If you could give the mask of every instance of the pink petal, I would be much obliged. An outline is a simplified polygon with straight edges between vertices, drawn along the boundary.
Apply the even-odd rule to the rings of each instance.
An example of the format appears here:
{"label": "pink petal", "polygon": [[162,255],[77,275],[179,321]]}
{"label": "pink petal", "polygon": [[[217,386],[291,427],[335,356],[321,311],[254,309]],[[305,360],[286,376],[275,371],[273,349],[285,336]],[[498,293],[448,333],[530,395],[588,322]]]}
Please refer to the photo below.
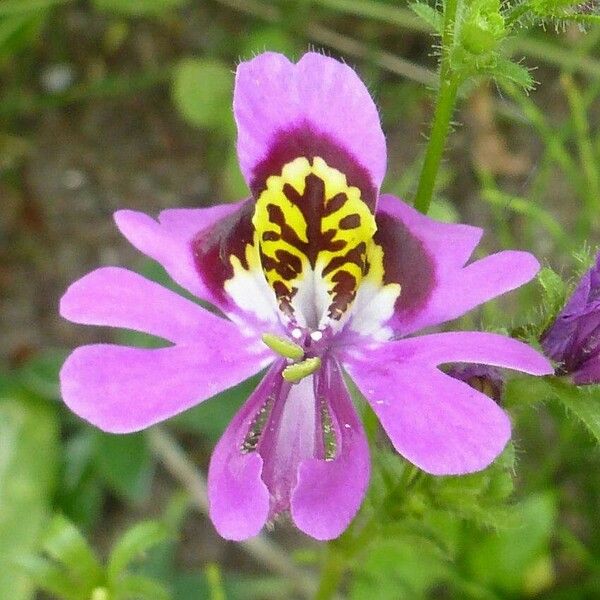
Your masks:
{"label": "pink petal", "polygon": [[273,365],[265,377],[228,426],[213,452],[208,473],[208,490],[211,520],[222,537],[237,541],[249,538],[258,534],[269,517],[270,494],[261,477],[263,464],[263,459],[257,451],[243,452],[242,447],[256,417],[271,397],[277,396],[283,383],[281,372],[284,365],[281,361]]}
{"label": "pink petal", "polygon": [[[345,360],[345,367],[376,413],[397,451],[411,462],[428,473],[439,475],[464,474],[480,470],[488,466],[502,451],[510,437],[510,422],[505,412],[488,397],[468,385],[445,374],[429,364],[419,362],[417,356],[410,360],[400,343],[386,343],[363,358],[356,356]],[[439,358],[428,357],[428,362],[436,363]],[[468,355],[475,360],[477,352]],[[512,361],[499,360],[495,364]],[[459,355],[455,351],[452,360]]]}
{"label": "pink petal", "polygon": [[223,320],[223,327],[207,325],[202,336],[195,345],[171,347],[151,350],[103,344],[84,346],[76,349],[67,359],[60,373],[61,390],[64,401],[72,411],[104,431],[115,433],[126,433],[140,430],[175,415],[216,394],[243,381],[263,368],[271,360],[265,354],[249,353],[247,344],[230,324]]}
{"label": "pink petal", "polygon": [[206,287],[197,271],[191,246],[192,241],[198,233],[212,226],[221,219],[237,211],[243,203],[236,203],[197,209],[173,209],[161,212],[157,221],[144,213],[128,210],[119,210],[114,215],[115,222],[122,234],[141,252],[160,263],[174,281],[197,297],[218,305],[210,290]]}
{"label": "pink petal", "polygon": [[346,528],[359,509],[368,484],[370,469],[368,444],[360,421],[356,413],[338,366],[329,361],[319,374],[317,384],[317,398],[326,402],[339,448],[335,460],[309,459],[299,464],[298,481],[291,497],[291,509],[292,517],[297,527],[309,535],[320,540],[328,540],[338,537]]}
{"label": "pink petal", "polygon": [[[316,138],[323,136],[342,149],[367,172],[374,188],[378,189],[386,171],[386,147],[377,110],[365,86],[354,71],[345,64],[317,53],[306,53],[296,65],[281,54],[266,52],[249,61],[240,64],[237,71],[234,98],[234,112],[238,127],[238,154],[242,171],[252,189],[258,165],[269,158],[279,135],[294,131],[310,131]],[[301,150],[294,158],[305,153]]]}
{"label": "pink petal", "polygon": [[378,228],[376,239],[384,249],[386,265],[386,283],[393,282],[400,283],[402,287],[394,315],[389,324],[396,335],[404,335],[457,318],[479,305],[522,285],[534,277],[540,267],[538,262],[529,252],[507,251],[498,253],[463,267],[480,238],[481,230],[471,226],[441,223],[422,215],[395,197],[384,194],[380,199],[377,218]]}
{"label": "pink petal", "polygon": [[537,273],[540,267],[539,263],[535,257],[529,253],[520,251],[503,251],[474,262],[460,271],[448,274],[434,291],[427,310],[426,325],[433,325],[457,318],[476,307],[509,291],[516,289],[531,280]]}
{"label": "pink petal", "polygon": [[78,323],[126,328],[144,332],[161,337],[174,343],[195,343],[202,337],[207,326],[226,329],[232,327],[196,304],[157,284],[131,271],[116,267],[104,267],[91,272],[72,284],[61,299],[60,306],[60,314],[65,318]]}
{"label": "pink petal", "polygon": [[409,361],[434,367],[441,364],[458,362],[477,363],[513,369],[535,375],[544,375],[553,373],[552,365],[543,355],[526,344],[506,336],[491,333],[461,331],[426,335],[387,343],[374,351],[369,351],[369,356],[378,361],[389,355],[393,360]]}

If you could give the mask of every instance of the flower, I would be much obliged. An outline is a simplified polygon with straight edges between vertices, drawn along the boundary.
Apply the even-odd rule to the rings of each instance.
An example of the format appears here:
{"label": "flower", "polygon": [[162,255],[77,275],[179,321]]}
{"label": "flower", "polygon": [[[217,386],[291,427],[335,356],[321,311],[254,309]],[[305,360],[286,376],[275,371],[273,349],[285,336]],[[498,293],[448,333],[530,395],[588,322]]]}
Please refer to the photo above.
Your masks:
{"label": "flower", "polygon": [[504,383],[504,379],[502,373],[497,368],[486,365],[478,364],[465,364],[461,365],[455,365],[447,370],[447,374],[454,378],[464,382],[481,392],[484,393],[497,402],[501,400]]}
{"label": "flower", "polygon": [[564,308],[550,327],[542,336],[541,343],[545,353],[560,364],[556,374],[571,374],[574,383],[578,385],[600,383],[600,252],[594,264],[584,275]]}
{"label": "flower", "polygon": [[221,317],[125,268],[101,267],[73,284],[61,300],[61,315],[75,322],[135,329],[162,337],[173,345],[155,350],[100,344],[77,348],[60,371],[63,399],[74,412],[106,432],[134,432],[169,418],[268,367],[265,377],[233,419],[212,454],[208,478],[211,520],[224,538],[240,540],[257,534],[269,518],[288,511],[297,527],[315,539],[333,539],[344,530],[360,506],[369,478],[368,445],[343,377],[344,368],[367,399],[399,454],[430,474],[463,474],[483,469],[501,452],[510,436],[509,418],[489,397],[437,369],[443,363],[478,362],[542,375],[552,371],[546,359],[525,344],[500,335],[477,332],[436,333],[410,338],[416,331],[457,318],[480,304],[530,280],[540,267],[528,252],[505,251],[465,265],[483,233],[475,227],[435,222],[392,196],[378,194],[386,168],[386,146],[375,104],[351,67],[316,53],[305,54],[295,65],[277,53],[265,53],[238,66],[234,96],[234,111],[238,129],[237,152],[252,197],[237,204],[163,211],[156,220],[142,213],[122,209],[114,215],[118,228],[138,250],[160,263],[179,285],[221,311]]}

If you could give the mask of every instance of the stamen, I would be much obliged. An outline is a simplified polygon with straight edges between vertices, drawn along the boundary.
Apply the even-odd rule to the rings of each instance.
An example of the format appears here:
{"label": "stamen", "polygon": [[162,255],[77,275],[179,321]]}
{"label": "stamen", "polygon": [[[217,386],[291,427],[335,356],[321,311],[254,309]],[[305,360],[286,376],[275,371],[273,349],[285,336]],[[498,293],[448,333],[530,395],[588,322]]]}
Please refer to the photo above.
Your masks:
{"label": "stamen", "polygon": [[269,396],[266,402],[262,406],[255,416],[251,424],[248,432],[239,450],[244,454],[255,451],[259,443],[271,409],[275,399],[273,396]]}
{"label": "stamen", "polygon": [[291,332],[292,337],[299,340],[300,339],[301,339],[303,334],[301,329],[296,327]]}
{"label": "stamen", "polygon": [[321,397],[320,400],[320,408],[321,424],[323,437],[324,455],[324,460],[329,461],[334,460],[337,454],[337,441],[332,420],[325,398]]}
{"label": "stamen", "polygon": [[262,335],[262,340],[265,345],[281,356],[294,360],[301,360],[304,356],[304,349],[300,346],[283,337],[267,333]]}
{"label": "stamen", "polygon": [[282,375],[285,380],[292,383],[297,383],[307,376],[312,374],[320,368],[321,364],[321,359],[318,357],[314,357],[288,366],[283,370]]}

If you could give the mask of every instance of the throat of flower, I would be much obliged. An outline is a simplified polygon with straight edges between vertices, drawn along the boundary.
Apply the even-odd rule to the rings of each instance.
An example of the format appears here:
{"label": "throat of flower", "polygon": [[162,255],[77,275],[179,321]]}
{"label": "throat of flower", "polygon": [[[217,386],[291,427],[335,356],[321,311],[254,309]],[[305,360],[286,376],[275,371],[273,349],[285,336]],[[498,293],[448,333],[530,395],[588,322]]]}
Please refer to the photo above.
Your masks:
{"label": "throat of flower", "polygon": [[294,361],[282,370],[282,376],[288,383],[297,383],[306,377],[316,372],[321,366],[321,358],[316,356],[305,358],[305,351],[303,347],[282,336],[278,336],[273,334],[266,333],[262,335],[262,342],[272,350],[284,358]]}
{"label": "throat of flower", "polygon": [[265,279],[276,296],[280,312],[289,320],[311,329],[320,329],[331,323],[339,322],[354,301],[361,282],[368,269],[368,251],[377,228],[373,214],[362,198],[362,191],[348,182],[345,174],[330,166],[319,156],[310,158],[301,156],[283,166],[281,173],[271,175],[257,198],[252,222],[255,230],[255,241]]}

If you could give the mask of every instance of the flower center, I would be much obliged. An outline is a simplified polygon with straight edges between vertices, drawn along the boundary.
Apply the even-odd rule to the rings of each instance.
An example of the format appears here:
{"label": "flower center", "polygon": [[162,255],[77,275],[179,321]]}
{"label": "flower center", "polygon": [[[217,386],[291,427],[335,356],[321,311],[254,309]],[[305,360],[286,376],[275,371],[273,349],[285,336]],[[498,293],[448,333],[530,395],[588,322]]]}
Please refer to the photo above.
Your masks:
{"label": "flower center", "polygon": [[317,156],[310,161],[305,157],[299,157],[285,165],[280,174],[268,177],[265,188],[258,197],[252,221],[255,229],[255,243],[258,247],[264,277],[276,295],[280,309],[292,322],[315,331],[324,329],[329,322],[340,320],[354,300],[362,278],[368,271],[368,255],[376,227],[374,216],[362,198],[359,188],[348,185],[346,176]]}
{"label": "flower center", "polygon": [[322,357],[329,347],[333,335],[331,329],[311,331],[303,330],[297,326],[291,329],[290,336],[296,340],[295,342],[285,337],[267,333],[262,335],[262,342],[275,352],[288,360],[288,366],[283,370],[282,375],[285,380],[291,383],[297,383],[306,377],[318,371],[322,363]]}

